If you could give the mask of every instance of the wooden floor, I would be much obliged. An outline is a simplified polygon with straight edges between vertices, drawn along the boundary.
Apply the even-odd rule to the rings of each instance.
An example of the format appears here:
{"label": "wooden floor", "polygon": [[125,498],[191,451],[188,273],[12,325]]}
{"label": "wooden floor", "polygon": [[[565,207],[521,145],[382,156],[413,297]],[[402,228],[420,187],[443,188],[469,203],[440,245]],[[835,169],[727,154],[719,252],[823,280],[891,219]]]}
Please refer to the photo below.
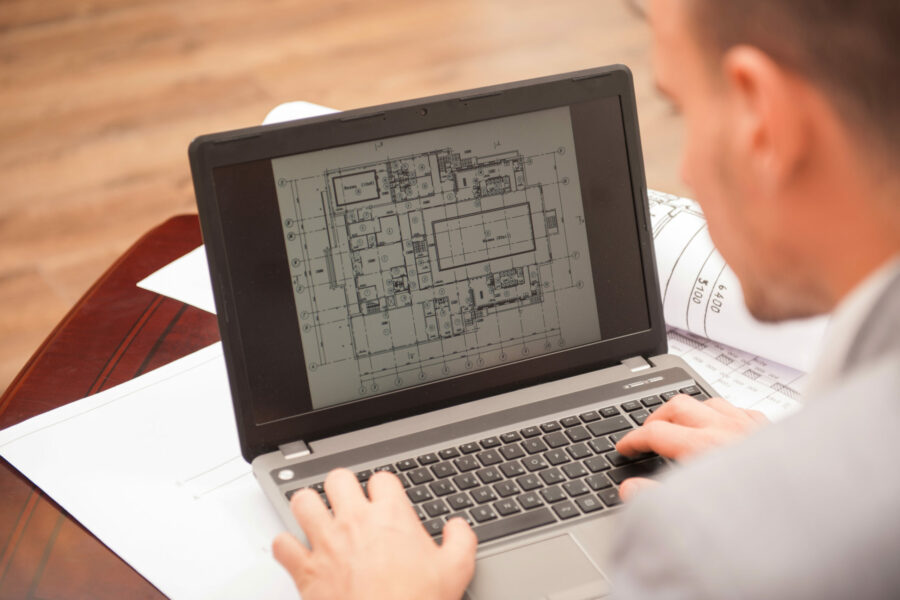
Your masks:
{"label": "wooden floor", "polygon": [[37,346],[91,283],[142,233],[171,215],[195,211],[186,151],[189,141],[198,134],[256,124],[275,104],[301,99],[341,109],[352,108],[617,62],[628,64],[634,72],[649,186],[678,193],[685,192],[678,178],[679,127],[652,88],[647,26],[628,10],[623,0],[212,0],[3,0],[0,4],[0,390],[4,389]]}

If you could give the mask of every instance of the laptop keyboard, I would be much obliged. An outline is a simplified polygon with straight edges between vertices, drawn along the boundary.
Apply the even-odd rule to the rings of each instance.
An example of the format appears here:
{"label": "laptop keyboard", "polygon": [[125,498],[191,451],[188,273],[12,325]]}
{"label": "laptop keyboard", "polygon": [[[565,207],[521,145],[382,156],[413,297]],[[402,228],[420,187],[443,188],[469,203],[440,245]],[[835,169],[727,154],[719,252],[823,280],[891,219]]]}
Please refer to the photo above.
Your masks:
{"label": "laptop keyboard", "polygon": [[[620,505],[618,486],[626,479],[636,476],[652,476],[668,463],[664,458],[652,453],[628,458],[615,450],[615,444],[632,429],[643,424],[648,415],[677,393],[685,393],[704,401],[707,397],[695,384],[687,387],[530,426],[357,472],[357,477],[364,489],[374,471],[388,471],[398,476],[426,531],[439,539],[446,519],[461,517],[472,526],[480,543],[607,509]],[[322,481],[309,486],[321,494],[322,500],[330,507]],[[289,500],[295,489],[285,493]]]}

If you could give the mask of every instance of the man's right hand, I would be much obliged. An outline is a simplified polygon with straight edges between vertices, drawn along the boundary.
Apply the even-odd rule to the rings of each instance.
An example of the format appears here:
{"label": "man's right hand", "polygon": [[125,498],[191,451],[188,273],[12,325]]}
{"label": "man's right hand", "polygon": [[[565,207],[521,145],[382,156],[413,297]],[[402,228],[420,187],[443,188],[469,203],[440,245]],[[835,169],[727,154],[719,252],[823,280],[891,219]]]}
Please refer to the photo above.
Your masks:
{"label": "man's right hand", "polygon": [[[654,452],[668,458],[681,460],[714,448],[738,441],[762,425],[770,421],[759,411],[738,408],[721,398],[716,398],[700,401],[690,396],[679,394],[671,399],[648,417],[643,426],[634,430],[620,440],[616,447],[618,452],[628,456],[648,452]],[[626,501],[640,489],[654,484],[649,479],[633,478],[622,483],[619,491]]]}

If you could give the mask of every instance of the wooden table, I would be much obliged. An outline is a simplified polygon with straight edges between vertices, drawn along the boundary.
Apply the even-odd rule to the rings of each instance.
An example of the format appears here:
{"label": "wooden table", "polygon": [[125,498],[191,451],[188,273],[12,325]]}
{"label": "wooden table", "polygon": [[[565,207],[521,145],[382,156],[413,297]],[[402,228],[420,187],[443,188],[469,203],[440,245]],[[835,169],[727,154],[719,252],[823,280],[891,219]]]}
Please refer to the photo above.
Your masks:
{"label": "wooden table", "polygon": [[[37,350],[0,399],[0,428],[5,428],[43,412],[116,385],[215,342],[219,339],[215,316],[185,304],[136,287],[137,281],[201,244],[197,215],[181,215],[170,219],[138,240],[88,291]],[[136,599],[165,597],[3,459],[0,474],[0,540],[4,541],[0,563],[0,600],[11,598],[68,599]]]}

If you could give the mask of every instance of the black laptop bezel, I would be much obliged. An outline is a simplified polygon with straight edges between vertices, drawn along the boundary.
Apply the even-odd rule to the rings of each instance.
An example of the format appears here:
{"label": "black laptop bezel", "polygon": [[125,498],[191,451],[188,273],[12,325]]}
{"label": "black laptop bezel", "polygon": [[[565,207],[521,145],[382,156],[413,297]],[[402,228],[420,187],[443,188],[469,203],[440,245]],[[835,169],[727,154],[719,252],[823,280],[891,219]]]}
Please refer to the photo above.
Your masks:
{"label": "black laptop bezel", "polygon": [[[277,449],[280,444],[300,440],[308,441],[387,421],[615,364],[632,355],[649,356],[666,353],[667,344],[653,244],[632,77],[626,66],[615,65],[599,68],[316,117],[310,119],[201,136],[190,144],[189,155],[226,363],[242,453],[249,463],[257,456]],[[256,424],[253,410],[254,392],[250,387],[239,324],[241,319],[233,300],[242,283],[234,280],[228,261],[213,175],[216,168],[359,142],[551,108],[615,94],[620,98],[650,327],[639,332],[498,367],[514,382],[496,386],[473,385],[472,377],[460,377],[454,382],[452,397],[438,397],[420,390],[416,399],[402,391],[391,403],[378,402],[382,397],[362,399],[263,424]],[[532,367],[536,359],[548,368],[537,375]],[[304,136],[296,135],[298,128],[303,128]]]}

